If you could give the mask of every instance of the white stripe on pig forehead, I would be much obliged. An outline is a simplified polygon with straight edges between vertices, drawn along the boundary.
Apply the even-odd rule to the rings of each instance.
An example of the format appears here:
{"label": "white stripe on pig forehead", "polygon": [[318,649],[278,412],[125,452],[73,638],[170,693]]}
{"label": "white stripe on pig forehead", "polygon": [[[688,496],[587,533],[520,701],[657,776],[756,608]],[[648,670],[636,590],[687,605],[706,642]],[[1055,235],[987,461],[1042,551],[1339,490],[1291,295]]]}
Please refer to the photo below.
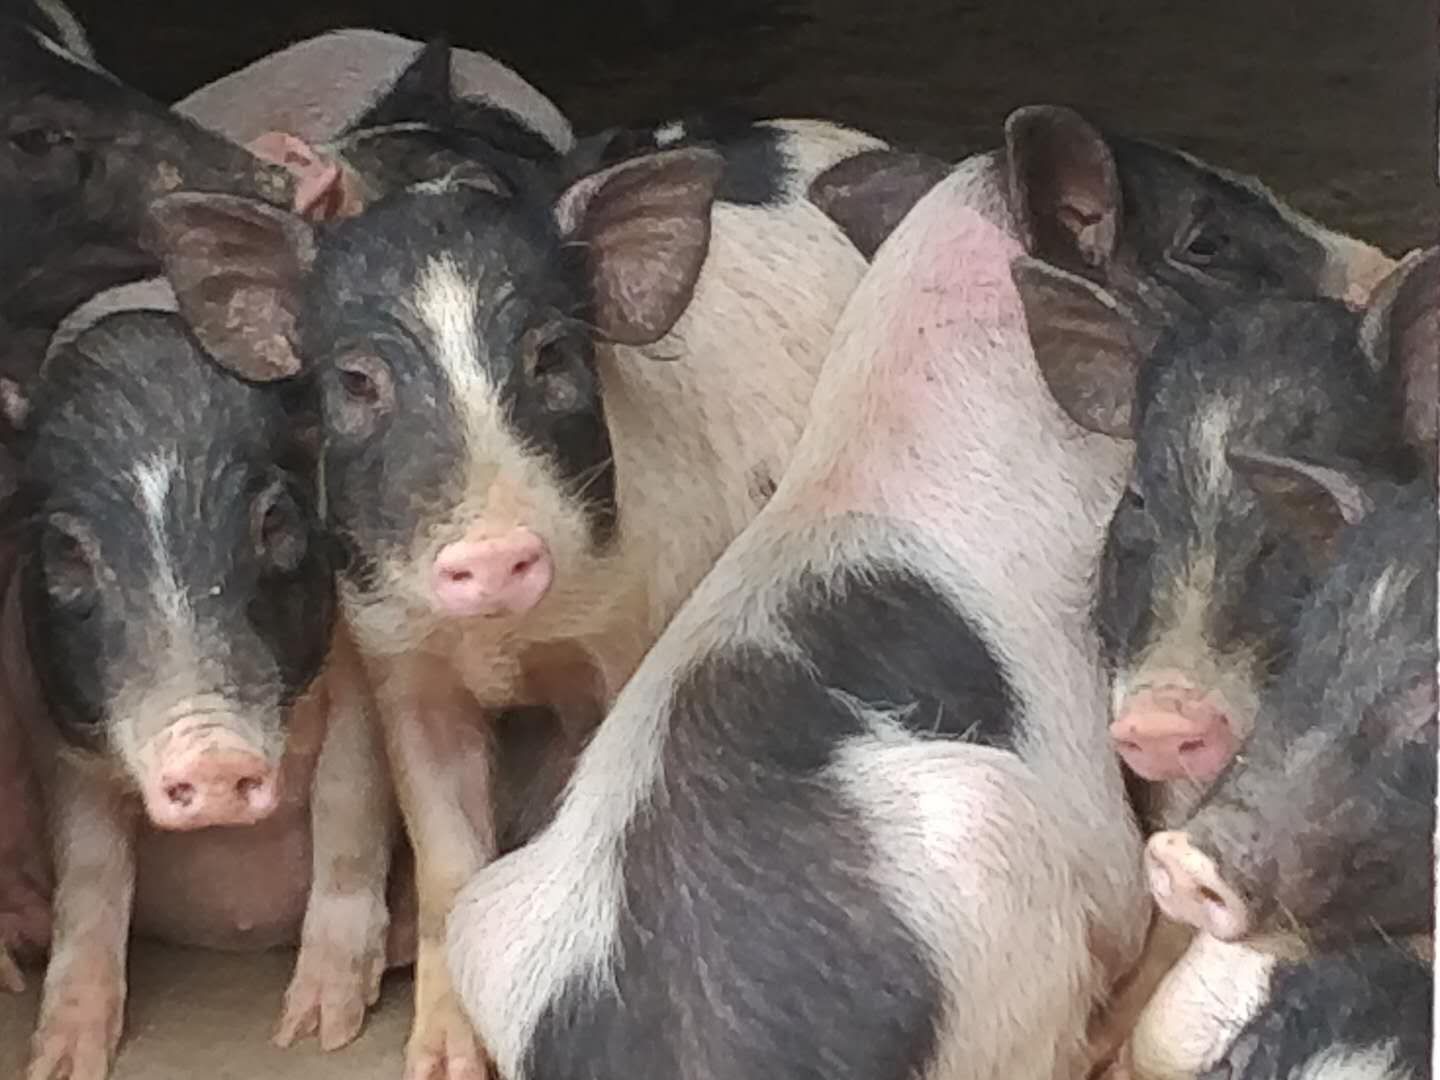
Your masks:
{"label": "white stripe on pig forehead", "polygon": [[1227,457],[1231,436],[1236,426],[1237,416],[1233,404],[1219,397],[1211,397],[1197,410],[1187,428],[1186,438],[1195,466],[1191,480],[1196,486],[1191,495],[1198,501],[1210,502],[1225,494],[1233,484],[1233,475]]}
{"label": "white stripe on pig forehead", "polygon": [[[480,317],[480,296],[475,281],[469,280],[453,257],[444,253],[430,259],[420,275],[413,299],[415,311],[432,342],[434,364],[451,396],[457,416],[461,419],[472,453],[493,449],[494,433],[503,428],[504,419],[500,401],[500,388],[487,370],[477,323]],[[510,287],[504,284],[485,299],[489,305],[504,304]]]}
{"label": "white stripe on pig forehead", "polygon": [[139,464],[133,474],[150,548],[157,567],[157,575],[152,584],[156,598],[162,610],[177,623],[189,623],[188,597],[175,572],[174,560],[166,534],[166,508],[172,494],[179,465],[173,452],[164,451]]}

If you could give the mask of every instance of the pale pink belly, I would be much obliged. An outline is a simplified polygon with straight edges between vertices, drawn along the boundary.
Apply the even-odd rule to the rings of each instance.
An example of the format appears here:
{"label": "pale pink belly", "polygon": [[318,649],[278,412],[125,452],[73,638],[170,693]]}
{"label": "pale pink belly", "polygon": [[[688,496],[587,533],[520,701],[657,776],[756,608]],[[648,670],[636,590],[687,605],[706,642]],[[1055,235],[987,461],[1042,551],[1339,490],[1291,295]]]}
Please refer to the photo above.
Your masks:
{"label": "pale pink belly", "polygon": [[282,806],[275,817],[254,826],[175,833],[143,828],[139,843],[133,932],[173,944],[230,951],[253,951],[297,943],[311,879],[310,822],[305,807]]}

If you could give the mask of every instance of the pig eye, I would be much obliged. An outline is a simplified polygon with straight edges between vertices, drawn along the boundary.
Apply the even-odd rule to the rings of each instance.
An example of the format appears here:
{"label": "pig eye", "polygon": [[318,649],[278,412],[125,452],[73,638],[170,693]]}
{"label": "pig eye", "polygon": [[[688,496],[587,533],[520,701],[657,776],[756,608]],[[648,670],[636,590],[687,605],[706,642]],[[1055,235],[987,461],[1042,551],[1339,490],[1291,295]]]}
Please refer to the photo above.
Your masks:
{"label": "pig eye", "polygon": [[1146,501],[1144,495],[1135,484],[1131,483],[1127,487],[1122,498],[1122,503],[1125,508],[1132,511],[1143,513],[1146,508]]}
{"label": "pig eye", "polygon": [[29,156],[40,157],[61,145],[70,141],[64,133],[39,126],[12,132],[9,137],[9,142],[16,149]]}
{"label": "pig eye", "polygon": [[1222,232],[1202,227],[1194,231],[1187,240],[1180,254],[1189,263],[1199,266],[1207,265],[1213,262],[1223,254],[1228,244],[1228,237]]}
{"label": "pig eye", "polygon": [[564,342],[558,339],[541,343],[536,349],[533,370],[535,377],[542,377],[556,373],[563,369],[569,360],[569,354]]}
{"label": "pig eye", "polygon": [[388,369],[379,358],[369,352],[352,352],[342,356],[334,364],[334,392],[328,396],[327,416],[330,422],[340,434],[352,436],[364,435],[372,429],[379,414],[388,410],[393,405],[393,388]]}
{"label": "pig eye", "polygon": [[284,488],[275,488],[265,493],[256,501],[253,513],[253,527],[257,551],[260,557],[281,573],[290,573],[299,568],[307,549],[307,529],[295,501]]}
{"label": "pig eye", "polygon": [[340,369],[339,374],[341,388],[351,400],[364,405],[374,405],[378,400],[378,390],[373,379],[365,372],[355,369]]}
{"label": "pig eye", "polygon": [[41,560],[47,589],[57,603],[72,609],[89,608],[93,602],[96,584],[96,577],[91,548],[84,539],[62,528],[53,527],[47,530],[41,545]]}

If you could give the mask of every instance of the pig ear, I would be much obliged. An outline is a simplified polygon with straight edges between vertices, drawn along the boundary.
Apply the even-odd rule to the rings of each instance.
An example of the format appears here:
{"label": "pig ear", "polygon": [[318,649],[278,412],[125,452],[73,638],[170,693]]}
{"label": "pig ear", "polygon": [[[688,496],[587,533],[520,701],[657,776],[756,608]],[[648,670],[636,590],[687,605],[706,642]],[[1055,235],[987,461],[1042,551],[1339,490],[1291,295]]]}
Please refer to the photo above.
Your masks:
{"label": "pig ear", "polygon": [[451,47],[444,39],[434,38],[425,44],[388,90],[363,114],[349,126],[349,131],[407,121],[424,121],[443,126],[448,119],[453,101],[451,61]]}
{"label": "pig ear", "polygon": [[723,168],[723,158],[715,151],[695,148],[656,153],[629,160],[577,181],[561,195],[554,212],[563,236],[587,246],[595,303],[594,317],[599,332],[615,343],[636,346],[651,344],[665,335],[688,306],[709,246],[712,207]]}
{"label": "pig ear", "polygon": [[302,367],[297,350],[296,315],[302,278],[314,259],[314,239],[310,227],[294,215],[259,202],[236,196],[178,191],[151,204],[144,236],[146,246],[158,256],[176,295],[178,307],[206,351],[221,366],[246,379],[265,382],[297,375]]}
{"label": "pig ear", "polygon": [[1323,559],[1327,557],[1335,539],[1345,527],[1360,522],[1373,508],[1373,502],[1358,480],[1344,471],[1293,458],[1237,449],[1229,452],[1227,456],[1231,468],[1246,481],[1273,520],[1297,537],[1313,555]]}
{"label": "pig ear", "polygon": [[808,198],[835,222],[868,260],[919,199],[953,170],[950,164],[927,155],[884,149],[863,152],[838,163],[818,175],[809,187]]}
{"label": "pig ear", "polygon": [[363,207],[364,197],[357,180],[336,155],[320,149],[289,133],[270,130],[247,144],[247,149],[261,159],[286,169],[295,180],[292,211],[311,220],[320,221],[357,215]]}
{"label": "pig ear", "polygon": [[1028,256],[1020,256],[1012,266],[1012,275],[1023,304],[1035,358],[1053,397],[1070,418],[1086,430],[1119,438],[1133,439],[1139,374],[1149,342],[1142,344],[1141,326],[1107,291],[1085,279]]}
{"label": "pig ear", "polygon": [[1437,415],[1440,411],[1440,246],[1408,254],[1374,291],[1361,327],[1361,343],[1375,370],[1395,369],[1404,388],[1406,433],[1413,442],[1433,446],[1437,440]]}
{"label": "pig ear", "polygon": [[1028,106],[1011,113],[1005,126],[1011,208],[1029,254],[1076,273],[1105,268],[1115,253],[1121,228],[1122,198],[1116,164],[1104,136],[1073,110],[1056,106]]}

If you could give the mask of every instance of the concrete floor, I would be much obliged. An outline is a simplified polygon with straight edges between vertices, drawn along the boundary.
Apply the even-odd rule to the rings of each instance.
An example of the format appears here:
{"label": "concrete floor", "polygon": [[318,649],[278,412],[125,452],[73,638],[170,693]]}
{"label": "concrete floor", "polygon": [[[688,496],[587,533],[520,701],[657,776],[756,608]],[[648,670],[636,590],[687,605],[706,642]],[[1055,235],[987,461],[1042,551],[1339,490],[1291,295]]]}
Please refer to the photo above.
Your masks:
{"label": "concrete floor", "polygon": [[[397,971],[385,981],[382,997],[358,1040],[342,1050],[324,1054],[312,1040],[283,1051],[269,1042],[289,977],[293,954],[287,950],[249,956],[226,955],[140,943],[132,951],[126,1032],[112,1078],[123,1080],[399,1080],[410,1015],[411,974]],[[0,992],[0,1079],[22,1077],[29,1038],[38,1007],[39,972],[34,972],[30,991],[15,998]]]}

